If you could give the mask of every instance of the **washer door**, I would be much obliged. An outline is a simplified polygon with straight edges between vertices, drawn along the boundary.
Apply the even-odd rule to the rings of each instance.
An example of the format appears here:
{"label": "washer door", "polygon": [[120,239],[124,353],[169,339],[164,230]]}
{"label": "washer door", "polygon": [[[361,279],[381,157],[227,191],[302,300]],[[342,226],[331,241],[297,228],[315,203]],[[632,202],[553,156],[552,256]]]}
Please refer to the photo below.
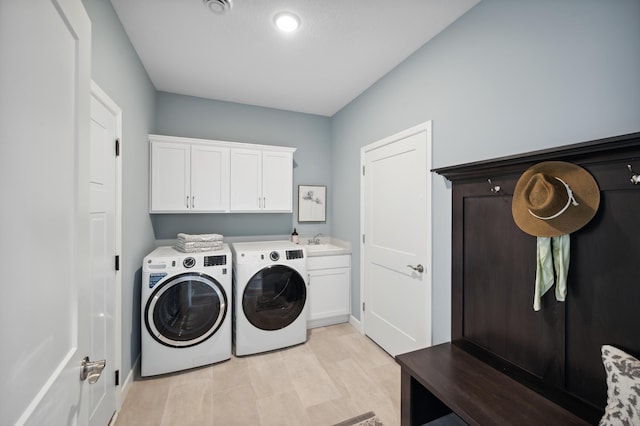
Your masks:
{"label": "washer door", "polygon": [[194,272],[176,275],[160,285],[152,294],[145,308],[145,321],[148,331],[158,342],[171,347],[187,347],[196,345],[210,338],[222,324],[227,312],[227,300],[225,292],[219,283],[213,278],[204,274]]}
{"label": "washer door", "polygon": [[243,311],[248,321],[257,328],[264,330],[278,330],[286,327],[296,320],[304,308],[307,294],[305,281],[298,272],[289,267],[281,265],[273,265],[259,271],[250,279],[245,288],[242,301]]}

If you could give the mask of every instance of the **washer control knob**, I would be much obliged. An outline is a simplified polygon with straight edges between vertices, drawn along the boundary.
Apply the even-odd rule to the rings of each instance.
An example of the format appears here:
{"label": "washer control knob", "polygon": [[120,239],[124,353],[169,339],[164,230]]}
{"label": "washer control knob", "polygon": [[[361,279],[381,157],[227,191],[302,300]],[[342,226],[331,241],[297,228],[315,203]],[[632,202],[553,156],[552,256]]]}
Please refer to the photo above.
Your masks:
{"label": "washer control knob", "polygon": [[183,266],[186,268],[190,268],[194,267],[196,263],[195,258],[191,257],[188,257],[183,260]]}
{"label": "washer control knob", "polygon": [[280,256],[278,252],[276,251],[272,251],[269,256],[272,261],[276,261],[279,260]]}

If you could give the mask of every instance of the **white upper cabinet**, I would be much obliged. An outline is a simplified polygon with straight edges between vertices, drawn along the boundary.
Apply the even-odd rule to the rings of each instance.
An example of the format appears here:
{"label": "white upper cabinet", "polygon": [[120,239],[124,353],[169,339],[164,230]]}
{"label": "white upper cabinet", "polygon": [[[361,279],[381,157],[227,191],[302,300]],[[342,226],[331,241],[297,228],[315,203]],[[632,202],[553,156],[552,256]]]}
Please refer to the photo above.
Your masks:
{"label": "white upper cabinet", "polygon": [[168,142],[151,139],[151,212],[227,212],[229,204],[228,190],[229,184],[229,148],[187,143]]}
{"label": "white upper cabinet", "polygon": [[293,152],[285,152],[263,151],[262,160],[262,181],[263,209],[267,211],[276,211],[293,212]]}
{"label": "white upper cabinet", "polygon": [[231,148],[231,183],[230,208],[232,212],[292,212],[293,200],[293,149],[280,150],[262,149],[258,150],[254,149]]}
{"label": "white upper cabinet", "polygon": [[229,205],[229,149],[222,147],[195,145],[191,145],[191,210],[203,212],[227,212]]}
{"label": "white upper cabinet", "polygon": [[262,152],[258,150],[248,149],[232,149],[230,156],[231,160],[230,189],[230,205],[232,211],[256,211],[260,210],[262,203]]}
{"label": "white upper cabinet", "polygon": [[202,213],[240,212],[292,212],[293,196],[293,154],[295,148],[279,147],[156,135],[150,135],[151,166],[150,193],[150,212],[155,213],[183,213],[187,212]]}
{"label": "white upper cabinet", "polygon": [[190,205],[190,145],[151,141],[151,212],[180,212],[188,210]]}

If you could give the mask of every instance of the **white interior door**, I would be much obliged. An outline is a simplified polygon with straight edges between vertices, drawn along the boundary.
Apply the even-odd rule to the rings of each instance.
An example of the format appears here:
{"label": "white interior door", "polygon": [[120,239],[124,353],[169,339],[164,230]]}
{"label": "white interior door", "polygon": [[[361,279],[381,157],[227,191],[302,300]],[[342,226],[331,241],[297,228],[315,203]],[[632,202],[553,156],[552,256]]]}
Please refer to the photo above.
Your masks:
{"label": "white interior door", "polygon": [[89,353],[92,359],[106,359],[106,366],[99,381],[90,387],[89,397],[90,425],[103,426],[108,424],[116,409],[116,395],[115,368],[117,364],[116,355],[116,274],[115,256],[118,252],[116,248],[116,200],[117,160],[115,147],[118,131],[119,114],[112,102],[95,84],[92,88],[91,106],[90,143],[90,230],[91,245],[90,249],[92,282],[91,305],[91,336]]}
{"label": "white interior door", "polygon": [[2,349],[0,353],[0,411],[3,424],[61,425],[76,424],[83,425],[88,423],[88,382],[80,379],[82,359],[88,354],[89,328],[89,150],[90,51],[91,39],[90,21],[80,0],[0,1],[0,198],[3,204],[0,210],[0,249],[3,259],[3,300],[0,316],[2,326]]}
{"label": "white interior door", "polygon": [[431,122],[418,126],[370,145],[362,149],[363,174],[362,179],[362,224],[364,239],[362,246],[362,283],[364,332],[392,356],[431,345],[431,278],[430,179],[429,160],[431,141]]}

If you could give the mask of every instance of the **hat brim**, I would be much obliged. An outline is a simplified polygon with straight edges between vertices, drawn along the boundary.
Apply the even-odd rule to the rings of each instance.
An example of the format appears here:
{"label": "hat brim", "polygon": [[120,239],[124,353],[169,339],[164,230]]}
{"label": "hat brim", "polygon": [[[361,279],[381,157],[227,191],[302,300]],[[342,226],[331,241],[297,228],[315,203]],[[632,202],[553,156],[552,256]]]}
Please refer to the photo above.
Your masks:
{"label": "hat brim", "polygon": [[[600,193],[597,183],[591,174],[581,167],[571,163],[558,161],[547,161],[532,166],[523,173],[516,184],[512,202],[512,212],[515,223],[522,230],[530,235],[542,237],[550,237],[568,234],[577,231],[589,222],[595,215],[598,209],[600,201]],[[535,173],[544,173],[561,179],[568,184],[578,205],[571,205],[566,211],[556,218],[545,220],[534,217],[528,210],[528,204],[524,198],[524,188]]]}

